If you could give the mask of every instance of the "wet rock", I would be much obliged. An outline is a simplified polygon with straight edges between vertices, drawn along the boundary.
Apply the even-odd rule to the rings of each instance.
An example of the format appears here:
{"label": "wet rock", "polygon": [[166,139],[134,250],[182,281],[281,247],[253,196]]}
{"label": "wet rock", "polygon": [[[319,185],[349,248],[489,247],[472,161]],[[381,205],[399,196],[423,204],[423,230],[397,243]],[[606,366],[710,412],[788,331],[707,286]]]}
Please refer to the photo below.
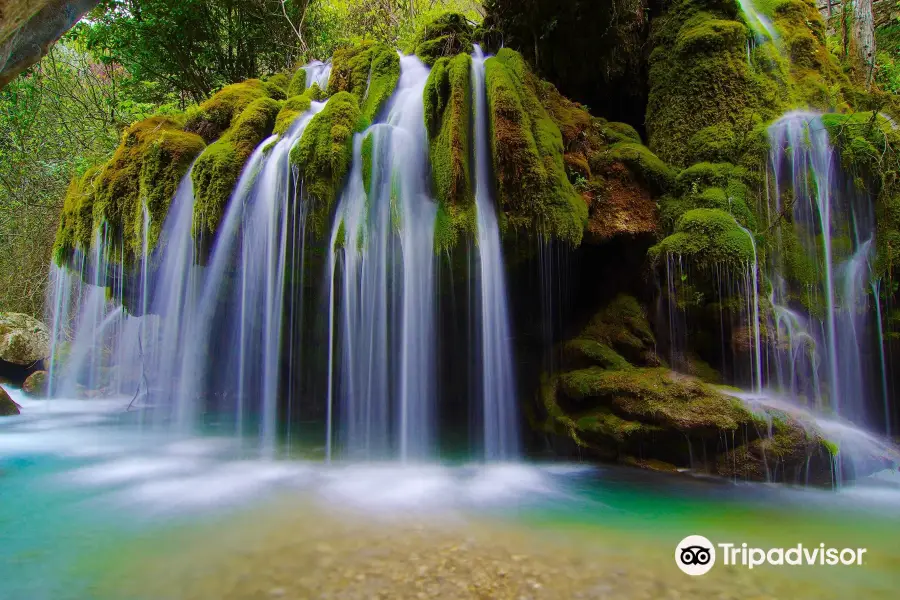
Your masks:
{"label": "wet rock", "polygon": [[20,414],[19,407],[11,398],[7,392],[0,386],[0,416],[11,416]]}
{"label": "wet rock", "polygon": [[47,371],[40,370],[33,373],[27,377],[22,386],[23,391],[31,395],[42,397],[47,394],[48,384],[49,380],[48,379],[49,375]]}

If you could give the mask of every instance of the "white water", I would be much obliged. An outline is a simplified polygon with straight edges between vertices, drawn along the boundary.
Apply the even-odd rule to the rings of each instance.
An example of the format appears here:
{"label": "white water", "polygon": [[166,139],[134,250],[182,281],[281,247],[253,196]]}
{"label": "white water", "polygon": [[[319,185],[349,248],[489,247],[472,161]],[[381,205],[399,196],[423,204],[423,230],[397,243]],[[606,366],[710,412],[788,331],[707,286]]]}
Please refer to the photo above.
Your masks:
{"label": "white water", "polygon": [[[774,190],[769,214],[778,215],[788,208],[802,250],[813,262],[818,281],[813,289],[799,289],[780,276],[782,253],[776,252],[769,267],[773,288],[772,302],[779,317],[775,326],[772,352],[776,367],[775,386],[805,400],[808,405],[819,410],[827,410],[863,426],[871,422],[870,398],[881,398],[882,376],[872,354],[873,311],[868,298],[871,253],[875,230],[873,201],[868,195],[858,192],[842,177],[824,125],[817,114],[798,111],[786,114],[770,128],[771,156]],[[823,311],[810,315],[805,304],[819,305]],[[793,203],[785,207],[785,196]]]}
{"label": "white water", "polygon": [[327,90],[332,67],[330,59],[328,62],[314,61],[304,66],[306,77],[306,87],[307,89],[315,83],[323,91]]}
{"label": "white water", "polygon": [[491,189],[491,160],[488,141],[487,100],[485,84],[485,56],[477,45],[472,62],[472,84],[474,108],[476,201],[480,268],[480,302],[481,316],[480,343],[482,360],[481,385],[483,410],[484,452],[486,460],[509,460],[519,455],[519,440],[515,378],[512,360],[510,320],[506,287],[506,281],[498,221]]}
{"label": "white water", "polygon": [[[436,373],[435,334],[434,227],[437,205],[429,195],[427,149],[422,97],[429,71],[414,55],[401,57],[401,76],[384,121],[355,136],[353,162],[348,184],[341,196],[331,232],[328,272],[329,313],[328,457],[333,454],[336,415],[340,416],[339,442],[348,456],[369,459],[397,457],[404,461],[425,459],[433,454],[435,439]],[[373,141],[370,189],[363,184],[362,143],[368,135]]]}

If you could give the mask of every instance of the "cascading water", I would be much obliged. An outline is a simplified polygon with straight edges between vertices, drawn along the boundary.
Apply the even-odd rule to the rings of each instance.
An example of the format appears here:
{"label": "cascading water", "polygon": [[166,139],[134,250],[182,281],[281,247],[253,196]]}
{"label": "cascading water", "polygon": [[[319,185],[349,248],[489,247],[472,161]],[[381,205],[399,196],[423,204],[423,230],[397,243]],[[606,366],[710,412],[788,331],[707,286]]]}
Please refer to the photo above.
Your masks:
{"label": "cascading water", "polygon": [[331,62],[313,61],[304,67],[306,75],[306,87],[309,88],[315,83],[324,92],[327,88],[332,68]]}
{"label": "cascading water", "polygon": [[515,377],[512,361],[510,320],[498,221],[490,186],[491,161],[488,144],[487,99],[485,83],[485,57],[480,47],[476,46],[472,62],[472,78],[475,137],[475,166],[478,249],[481,271],[480,283],[481,315],[480,344],[482,360],[482,393],[484,440],[484,455],[489,460],[509,460],[517,457],[519,452],[519,438],[516,405]]}
{"label": "cascading water", "polygon": [[[193,236],[194,200],[191,172],[185,176],[173,200],[156,250],[149,247],[150,214],[143,210],[144,253],[132,268],[110,259],[118,245],[100,228],[91,254],[76,253],[74,270],[54,269],[54,341],[68,353],[63,370],[51,365],[54,396],[77,396],[83,389],[123,395],[143,419],[184,433],[205,422],[259,443],[266,455],[275,452],[282,406],[296,410],[293,388],[304,342],[303,294],[307,243],[328,243],[325,288],[328,302],[326,422],[326,454],[369,459],[423,460],[436,456],[438,388],[438,286],[433,238],[438,205],[432,197],[423,98],[429,71],[416,56],[401,56],[399,83],[380,120],[355,137],[352,169],[337,205],[329,240],[311,240],[306,225],[311,203],[288,156],[324,103],[315,103],[282,135],[265,139],[248,158],[203,261]],[[509,313],[498,219],[490,189],[491,174],[483,52],[477,48],[473,61],[475,195],[478,234],[468,251],[473,255],[470,317],[475,368],[469,375],[478,404],[470,417],[480,425],[476,443],[487,461],[510,460],[518,457],[519,447]],[[306,69],[308,84],[327,85],[329,64],[315,62]]]}
{"label": "cascading water", "polygon": [[[810,407],[833,412],[860,425],[872,424],[867,400],[881,395],[882,374],[878,372],[879,360],[873,360],[876,349],[872,345],[873,326],[868,296],[871,254],[875,233],[873,200],[842,176],[824,124],[817,114],[792,111],[770,127],[771,161],[774,189],[770,197],[769,218],[781,220],[779,246],[770,261],[771,300],[776,316],[772,353],[776,371],[773,375],[778,388],[804,400]],[[806,261],[806,281],[801,284],[781,274],[797,269],[796,260]]]}
{"label": "cascading water", "polygon": [[[429,71],[415,56],[403,56],[399,84],[389,104],[387,118],[355,137],[353,162],[348,184],[341,196],[331,234],[328,272],[329,310],[328,456],[333,452],[332,435],[339,406],[341,426],[339,441],[347,455],[368,458],[396,456],[403,460],[428,458],[434,443],[434,408],[436,404],[434,241],[436,204],[429,195],[426,133],[422,98]],[[363,143],[371,145],[370,164],[364,168]],[[363,178],[363,168],[372,174],[367,188]]]}
{"label": "cascading water", "polygon": [[[110,242],[99,234],[91,258],[76,252],[77,273],[55,268],[52,290],[54,357],[64,348],[64,368],[51,365],[52,396],[78,396],[79,390],[105,388],[105,393],[132,396],[131,408],[150,409],[153,421],[170,423],[182,431],[195,427],[206,408],[232,424],[239,435],[246,429],[245,419],[254,401],[261,444],[269,453],[275,448],[285,273],[289,248],[303,260],[303,244],[293,237],[304,229],[296,224],[306,213],[299,185],[289,161],[289,152],[322,104],[316,102],[281,138],[272,137],[259,146],[247,162],[227,208],[206,266],[196,265],[196,250],[192,233],[194,198],[190,171],[181,182],[163,227],[158,249],[144,256],[136,277],[140,293],[128,304],[121,291],[127,276],[121,262],[109,264]],[[117,291],[109,300],[106,291],[111,281]],[[145,217],[145,239],[150,221]]]}

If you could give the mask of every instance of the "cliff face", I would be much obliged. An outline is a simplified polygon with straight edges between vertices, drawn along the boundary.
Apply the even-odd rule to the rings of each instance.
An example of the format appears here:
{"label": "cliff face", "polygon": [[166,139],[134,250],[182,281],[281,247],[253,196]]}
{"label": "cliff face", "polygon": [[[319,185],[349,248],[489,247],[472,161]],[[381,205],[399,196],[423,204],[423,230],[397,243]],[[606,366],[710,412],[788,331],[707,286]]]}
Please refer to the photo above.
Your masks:
{"label": "cliff face", "polygon": [[50,47],[86,13],[100,2],[98,0],[0,0],[0,90],[19,73],[37,62],[48,52]]}

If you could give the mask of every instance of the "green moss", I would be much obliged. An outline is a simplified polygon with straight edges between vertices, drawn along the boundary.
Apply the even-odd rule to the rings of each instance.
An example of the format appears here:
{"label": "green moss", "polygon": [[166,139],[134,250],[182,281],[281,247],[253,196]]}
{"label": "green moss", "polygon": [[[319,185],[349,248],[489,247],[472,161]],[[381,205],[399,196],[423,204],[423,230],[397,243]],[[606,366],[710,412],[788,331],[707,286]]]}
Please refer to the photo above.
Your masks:
{"label": "green moss", "polygon": [[287,94],[291,81],[285,73],[277,73],[264,79],[264,82],[281,90]]}
{"label": "green moss", "polygon": [[287,88],[287,94],[289,98],[303,94],[306,90],[306,83],[307,75],[304,68],[299,68],[293,75]]}
{"label": "green moss", "polygon": [[[472,99],[471,94],[471,57],[467,54],[460,54],[453,58],[441,58],[434,64],[424,91],[424,117],[429,138],[431,171],[436,197],[442,207],[439,216],[438,228],[441,234],[436,241],[436,248],[439,252],[452,249],[457,243],[459,233],[467,229],[468,220],[458,218],[468,214],[474,203],[473,180],[470,172]],[[451,223],[445,223],[443,219],[451,219]]]}
{"label": "green moss", "polygon": [[313,101],[321,101],[324,95],[315,82],[312,86],[300,95],[290,97],[284,104],[277,117],[273,133],[282,135],[287,131],[297,118],[301,116],[308,111]]}
{"label": "green moss", "polygon": [[580,359],[597,365],[607,369],[620,370],[631,368],[632,366],[625,358],[608,345],[592,339],[586,339],[580,338],[571,341],[566,344],[565,349],[567,355],[577,361]]}
{"label": "green moss", "polygon": [[562,239],[576,245],[580,243],[587,218],[587,204],[568,180],[563,159],[564,149],[560,131],[537,97],[538,82],[517,52],[503,48],[496,56],[486,61],[486,78],[491,131],[491,139],[499,203],[510,225],[538,231],[542,234]]}
{"label": "green moss", "polygon": [[361,113],[356,96],[348,92],[338,92],[331,97],[323,109],[312,118],[299,142],[292,149],[290,157],[292,164],[298,166],[306,193],[317,200],[316,209],[311,216],[311,223],[314,231],[319,234],[323,232],[332,206],[349,171],[352,160],[354,134],[363,130],[369,125]]}
{"label": "green moss", "polygon": [[664,368],[632,369],[615,371],[593,367],[566,373],[560,377],[560,389],[566,396],[575,400],[598,399],[609,402],[614,411],[627,419],[633,419],[659,426],[685,431],[697,429],[734,430],[751,420],[751,415],[737,400],[694,378],[678,375]]}
{"label": "green moss", "polygon": [[155,247],[171,200],[179,183],[193,161],[205,146],[202,139],[195,135],[181,131],[181,121],[175,118],[153,117],[130,126],[123,134],[122,141],[109,161],[99,168],[90,170],[71,185],[64,204],[63,214],[55,245],[55,254],[58,261],[63,262],[77,246],[85,250],[91,246],[93,231],[102,225],[106,226],[109,242],[110,258],[130,260],[143,255],[144,220],[143,211],[147,206],[150,219],[148,242],[151,249]]}
{"label": "green moss", "polygon": [[215,94],[209,99],[201,104],[198,111],[189,117],[185,126],[185,130],[199,134],[208,143],[218,138],[251,103],[262,98],[270,98],[281,101],[287,97],[285,91],[276,85],[256,79],[251,79],[243,82],[227,86]]}
{"label": "green moss", "polygon": [[657,194],[661,194],[672,188],[675,181],[675,172],[648,149],[639,143],[629,142],[620,142],[613,145],[608,152],[609,160],[621,162],[628,168],[631,173]]}
{"label": "green moss", "polygon": [[374,121],[392,94],[399,80],[400,72],[399,56],[394,50],[384,45],[366,41],[351,47],[339,49],[333,57],[331,74],[328,86],[329,93],[348,92],[356,96],[362,116],[369,122]]}
{"label": "green moss", "polygon": [[69,259],[76,248],[87,249],[92,246],[93,221],[94,183],[101,167],[97,166],[88,169],[82,177],[75,176],[71,181],[66,194],[54,245],[53,253],[55,262],[61,266]]}
{"label": "green moss", "polygon": [[361,146],[362,174],[364,189],[367,194],[371,192],[373,164],[374,138],[372,132],[364,137]]}
{"label": "green moss", "polygon": [[735,155],[737,142],[733,125],[729,123],[719,123],[701,129],[688,139],[687,150],[692,161],[722,162],[731,161]]}
{"label": "green moss", "polygon": [[732,215],[719,209],[698,208],[690,210],[680,217],[676,223],[675,232],[650,249],[650,255],[655,259],[665,255],[682,256],[700,266],[710,266],[714,264],[725,264],[735,266],[743,266],[750,263],[754,258],[753,244],[747,232],[742,230]]}
{"label": "green moss", "polygon": [[432,67],[441,57],[451,57],[460,54],[471,54],[473,50],[474,29],[464,15],[452,12],[443,14],[425,24],[417,34],[410,49],[410,53],[414,53],[426,64]]}
{"label": "green moss", "polygon": [[613,141],[629,141],[637,143],[642,143],[639,133],[629,124],[618,122],[608,122],[604,124],[604,129],[608,136],[618,136],[618,139]]}
{"label": "green moss", "polygon": [[282,103],[263,97],[248,105],[237,118],[230,129],[217,141],[208,147],[198,159],[192,172],[195,194],[193,227],[194,235],[202,239],[211,240],[224,213],[228,200],[235,188],[245,163],[257,146],[272,133]]}

